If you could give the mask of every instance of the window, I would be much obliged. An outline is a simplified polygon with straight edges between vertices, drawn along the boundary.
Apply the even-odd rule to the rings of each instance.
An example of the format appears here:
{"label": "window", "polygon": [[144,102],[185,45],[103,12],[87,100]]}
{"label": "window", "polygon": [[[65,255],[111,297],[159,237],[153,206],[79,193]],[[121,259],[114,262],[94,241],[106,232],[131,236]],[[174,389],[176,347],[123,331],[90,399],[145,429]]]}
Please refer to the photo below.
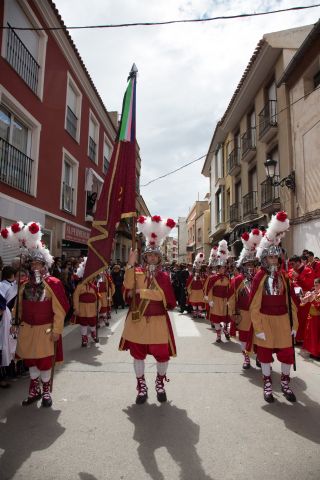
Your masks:
{"label": "window", "polygon": [[223,191],[219,190],[216,195],[216,224],[218,224],[222,223],[222,215],[223,211],[222,198],[222,192]]}
{"label": "window", "polygon": [[224,177],[224,173],[223,156],[223,147],[220,145],[215,155],[215,171],[216,177],[215,175],[216,180],[217,180]]}
{"label": "window", "polygon": [[99,131],[99,125],[97,120],[93,113],[90,110],[89,117],[89,129],[88,150],[88,155],[91,160],[97,164],[98,164],[98,153]]}
{"label": "window", "polygon": [[257,180],[257,173],[256,166],[249,171],[248,186],[248,191],[251,192],[257,192],[258,185]]}
{"label": "window", "polygon": [[37,174],[39,148],[39,144],[41,125],[6,89],[0,85],[0,181],[5,183],[28,194],[36,196]]}
{"label": "window", "polygon": [[67,81],[67,92],[66,105],[65,124],[65,128],[72,137],[79,143],[80,141],[80,128],[81,114],[82,94],[68,72]]}
{"label": "window", "polygon": [[112,147],[108,140],[107,139],[105,135],[104,137],[104,141],[103,160],[103,172],[106,174],[109,168],[111,157],[112,151]]}
{"label": "window", "polygon": [[78,161],[63,148],[63,156],[62,177],[61,200],[61,209],[76,216],[77,189],[78,179]]}
{"label": "window", "polygon": [[100,196],[103,184],[103,179],[91,168],[86,169],[86,181],[85,185],[86,195],[86,221],[92,221],[94,214],[96,210],[97,202]]}
{"label": "window", "polygon": [[[6,0],[5,3],[3,24],[9,28],[3,30],[2,45],[2,55],[30,88],[35,93],[42,99],[43,91],[44,68],[46,51],[47,35],[44,31],[40,31],[31,30],[33,28],[41,28],[42,26],[29,6],[27,2],[19,2],[16,0]],[[15,30],[11,27],[23,27],[29,30]]]}
{"label": "window", "polygon": [[200,243],[202,242],[202,232],[201,228],[198,228],[197,233],[197,242]]}

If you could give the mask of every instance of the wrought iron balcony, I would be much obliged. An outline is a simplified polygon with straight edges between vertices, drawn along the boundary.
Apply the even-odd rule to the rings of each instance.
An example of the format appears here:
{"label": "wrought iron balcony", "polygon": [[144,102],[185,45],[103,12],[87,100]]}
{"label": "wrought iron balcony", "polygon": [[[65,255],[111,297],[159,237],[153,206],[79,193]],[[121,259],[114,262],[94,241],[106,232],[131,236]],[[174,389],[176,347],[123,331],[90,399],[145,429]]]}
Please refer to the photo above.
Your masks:
{"label": "wrought iron balcony", "polygon": [[71,213],[73,212],[73,204],[74,198],[73,200],[74,194],[74,188],[64,182],[63,184],[62,197],[62,209],[68,212]]}
{"label": "wrought iron balcony", "polygon": [[243,134],[241,138],[242,150],[242,160],[246,161],[247,162],[251,160],[254,156],[256,152],[256,127],[251,127]]}
{"label": "wrought iron balcony", "polygon": [[77,129],[78,118],[76,116],[69,106],[68,105],[67,110],[66,129],[71,136],[76,139]]}
{"label": "wrought iron balcony", "polygon": [[234,224],[242,222],[241,221],[241,203],[236,202],[229,207],[229,216],[230,224]]}
{"label": "wrought iron balcony", "polygon": [[241,168],[240,163],[240,150],[236,147],[229,155],[227,161],[227,170],[229,175],[237,175],[240,171]]}
{"label": "wrought iron balcony", "polygon": [[257,192],[255,191],[251,191],[243,197],[243,203],[242,201],[243,207],[243,217],[254,215],[257,213]]}
{"label": "wrought iron balcony", "polygon": [[27,48],[12,28],[8,22],[6,53],[6,58],[9,63],[31,89],[37,94],[39,73],[40,66]]}
{"label": "wrought iron balcony", "polygon": [[0,138],[0,181],[26,193],[31,194],[33,166],[34,161],[29,157],[2,138]]}
{"label": "wrought iron balcony", "polygon": [[88,154],[89,158],[95,162],[96,160],[96,149],[97,145],[96,144],[92,138],[93,137],[89,136],[89,150]]}
{"label": "wrought iron balcony", "polygon": [[[274,186],[272,181],[269,177],[261,183],[261,211],[268,213],[272,213],[280,208],[280,186]],[[277,176],[273,178],[278,182],[281,177]]]}
{"label": "wrought iron balcony", "polygon": [[261,111],[258,116],[259,120],[259,139],[264,142],[268,142],[275,134],[277,131],[277,100],[269,100]]}

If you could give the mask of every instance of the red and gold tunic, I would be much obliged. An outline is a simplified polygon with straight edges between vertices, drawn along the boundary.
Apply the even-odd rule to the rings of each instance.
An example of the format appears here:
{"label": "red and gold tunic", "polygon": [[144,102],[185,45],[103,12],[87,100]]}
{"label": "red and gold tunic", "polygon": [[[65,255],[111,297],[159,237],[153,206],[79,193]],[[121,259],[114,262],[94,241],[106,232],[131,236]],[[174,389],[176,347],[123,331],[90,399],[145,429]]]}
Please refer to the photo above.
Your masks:
{"label": "red and gold tunic", "polygon": [[[292,347],[292,341],[291,328],[289,319],[287,283],[284,271],[277,271],[277,294],[270,293],[270,283],[272,280],[264,269],[260,269],[255,276],[253,281],[249,309],[254,333],[264,333],[267,340],[262,340],[254,336],[253,342],[258,346],[270,349],[282,349]],[[294,292],[290,292],[292,299],[291,303],[293,322],[292,329],[296,331],[298,327],[297,312],[297,307],[295,301]]]}
{"label": "red and gold tunic", "polygon": [[216,274],[210,279],[208,286],[208,298],[209,302],[213,302],[213,306],[210,307],[210,322],[212,323],[229,322],[228,313],[228,301],[230,290],[230,281],[228,276],[224,274]]}
{"label": "red and gold tunic", "polygon": [[237,324],[237,328],[239,332],[239,340],[243,342],[247,342],[248,338],[248,334],[250,330],[251,325],[251,321],[249,309],[250,303],[250,287],[249,282],[246,282],[245,276],[241,274],[234,277],[231,281],[229,302],[229,311],[230,315],[236,315],[238,318]]}
{"label": "red and gold tunic", "polygon": [[[170,356],[176,356],[176,347],[172,328],[169,316],[166,310],[171,310],[176,306],[176,302],[170,279],[167,273],[162,271],[157,271],[152,281],[143,269],[135,269],[136,283],[136,288],[140,292],[136,296],[136,304],[140,314],[140,319],[136,321],[132,319],[132,314],[131,305],[127,315],[123,332],[119,347],[120,350],[126,350],[130,348],[130,344],[155,345],[168,345]],[[134,270],[132,268],[125,271],[124,282],[125,294],[128,302],[130,301],[129,294],[132,290],[134,286]]]}
{"label": "red and gold tunic", "polygon": [[75,314],[75,322],[83,326],[95,326],[97,322],[97,313],[99,312],[100,304],[98,290],[96,286],[91,282],[86,283],[79,283],[76,288],[73,295],[73,302]]}
{"label": "red and gold tunic", "polygon": [[204,294],[203,289],[205,281],[204,278],[197,275],[191,275],[188,279],[186,287],[187,287],[188,299],[188,304],[192,306],[199,306],[203,308],[205,308]]}
{"label": "red and gold tunic", "polygon": [[51,332],[60,335],[57,345],[56,361],[62,361],[63,357],[62,346],[62,339],[61,335],[63,330],[65,317],[69,307],[64,288],[60,280],[54,277],[45,276],[40,284],[34,284],[27,282],[20,286],[19,299],[19,317],[20,325],[19,329],[16,353],[18,357],[26,360],[31,359],[43,359],[54,356],[54,343],[51,338]]}
{"label": "red and gold tunic", "polygon": [[112,298],[114,294],[115,290],[115,287],[112,278],[109,274],[103,273],[102,275],[102,279],[103,280],[98,283],[98,289],[100,297],[100,305],[101,303],[100,312],[98,313],[103,314],[108,312],[111,310],[112,302]]}

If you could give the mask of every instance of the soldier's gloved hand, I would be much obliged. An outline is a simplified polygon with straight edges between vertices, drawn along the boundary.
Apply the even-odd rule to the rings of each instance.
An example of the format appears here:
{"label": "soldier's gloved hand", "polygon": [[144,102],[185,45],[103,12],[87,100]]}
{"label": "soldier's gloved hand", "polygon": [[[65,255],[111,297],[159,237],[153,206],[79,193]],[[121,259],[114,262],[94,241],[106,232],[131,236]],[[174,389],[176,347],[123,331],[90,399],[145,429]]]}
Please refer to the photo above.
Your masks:
{"label": "soldier's gloved hand", "polygon": [[209,300],[208,296],[204,296],[205,303],[206,302],[208,302],[208,298]]}
{"label": "soldier's gloved hand", "polygon": [[297,331],[293,329],[292,328],[291,334],[295,339],[297,332]]}
{"label": "soldier's gloved hand", "polygon": [[255,333],[255,336],[259,339],[265,341],[266,339],[265,333],[263,332],[259,333]]}
{"label": "soldier's gloved hand", "polygon": [[54,342],[58,341],[60,336],[59,334],[55,333],[52,332],[51,335],[51,340]]}
{"label": "soldier's gloved hand", "polygon": [[209,301],[209,306],[212,307],[214,306],[214,302],[213,301]]}

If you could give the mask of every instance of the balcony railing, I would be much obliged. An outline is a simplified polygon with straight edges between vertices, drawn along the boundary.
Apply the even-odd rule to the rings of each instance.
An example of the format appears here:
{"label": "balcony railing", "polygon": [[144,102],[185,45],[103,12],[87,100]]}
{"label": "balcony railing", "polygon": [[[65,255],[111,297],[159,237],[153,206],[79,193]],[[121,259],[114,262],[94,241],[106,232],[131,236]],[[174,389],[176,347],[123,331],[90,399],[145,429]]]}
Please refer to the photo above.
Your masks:
{"label": "balcony railing", "polygon": [[277,125],[277,101],[275,100],[269,100],[259,114],[259,138],[261,139],[265,134],[271,127],[276,127]]}
{"label": "balcony railing", "polygon": [[73,202],[74,188],[64,182],[63,184],[62,197],[62,209],[68,212],[71,213],[73,212]]}
{"label": "balcony railing", "polygon": [[245,156],[248,151],[257,149],[256,148],[256,127],[251,127],[243,134],[241,138],[242,148],[242,156]]}
{"label": "balcony railing", "polygon": [[67,110],[66,129],[71,136],[76,139],[77,129],[78,118],[76,116],[69,106],[68,105]]}
{"label": "balcony railing", "polygon": [[[263,208],[274,203],[278,203],[280,198],[280,187],[278,186],[273,186],[272,183],[271,179],[267,179],[262,182],[261,185],[261,208]],[[274,179],[275,181],[279,181],[280,177],[275,175]]]}
{"label": "balcony railing", "polygon": [[243,203],[242,201],[243,207],[243,216],[246,217],[246,216],[255,214],[257,211],[257,192],[255,191],[251,191],[243,197]]}
{"label": "balcony railing", "polygon": [[29,157],[0,137],[0,181],[9,185],[26,193],[31,194],[33,166],[34,161]]}
{"label": "balcony railing", "polygon": [[37,94],[39,72],[40,66],[27,48],[23,43],[19,37],[8,23],[6,53],[6,58],[9,63],[14,69],[22,78],[31,89]]}
{"label": "balcony railing", "polygon": [[235,148],[229,155],[227,161],[227,170],[229,175],[231,175],[240,170],[240,150],[237,148]]}
{"label": "balcony railing", "polygon": [[230,223],[240,223],[241,221],[241,203],[233,203],[229,208],[229,212]]}
{"label": "balcony railing", "polygon": [[96,144],[92,138],[93,137],[89,136],[89,150],[88,155],[91,160],[96,161]]}

